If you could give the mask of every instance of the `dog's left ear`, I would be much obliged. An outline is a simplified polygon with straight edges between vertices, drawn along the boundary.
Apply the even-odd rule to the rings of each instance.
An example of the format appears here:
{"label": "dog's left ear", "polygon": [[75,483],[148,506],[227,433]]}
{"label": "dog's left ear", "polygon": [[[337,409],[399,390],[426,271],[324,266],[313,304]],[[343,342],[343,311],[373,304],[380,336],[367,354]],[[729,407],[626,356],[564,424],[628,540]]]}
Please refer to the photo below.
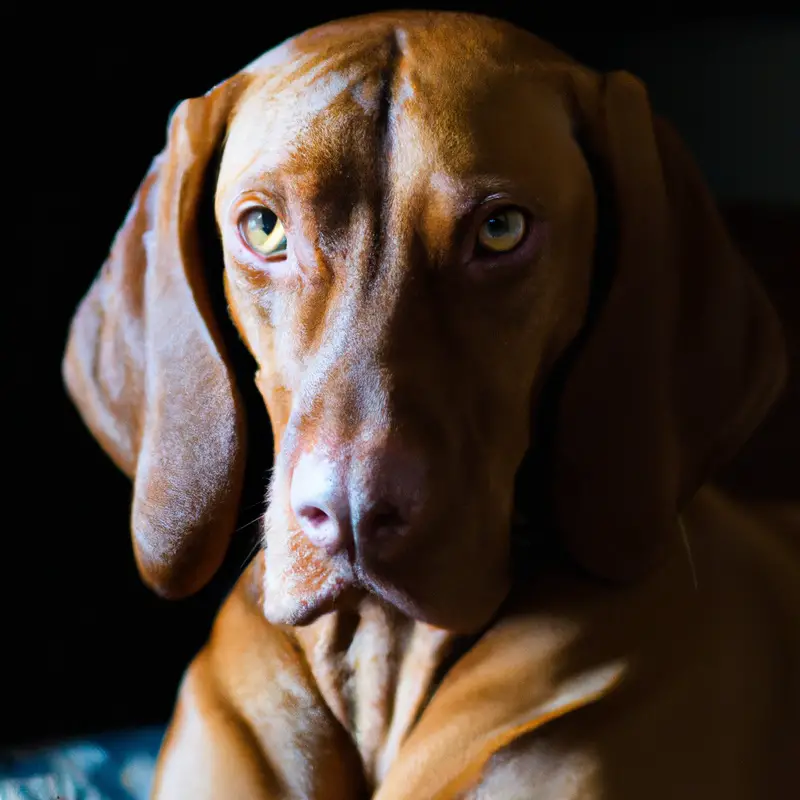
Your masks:
{"label": "dog's left ear", "polygon": [[207,265],[198,223],[199,207],[209,166],[226,130],[228,119],[247,81],[239,74],[202,96],[182,101],[171,117],[166,145],[153,162],[138,191],[102,269],[80,305],[71,324],[63,366],[65,384],[85,423],[114,462],[134,481],[131,527],[137,565],[146,583],[164,596],[179,597],[194,593],[209,580],[222,561],[235,525],[245,459],[244,413],[206,285],[206,270],[222,283],[223,263]]}
{"label": "dog's left ear", "polygon": [[731,458],[757,428],[781,389],[787,371],[784,343],[777,315],[753,273],[736,250],[700,172],[674,130],[652,114],[644,85],[627,73],[612,73],[594,81],[578,82],[576,93],[590,147],[606,173],[615,198],[617,245],[608,292],[567,377],[560,403],[555,437],[554,496],[556,522],[572,555],[591,572],[610,579],[632,579],[656,564],[668,541],[679,534],[679,514],[717,466]]}

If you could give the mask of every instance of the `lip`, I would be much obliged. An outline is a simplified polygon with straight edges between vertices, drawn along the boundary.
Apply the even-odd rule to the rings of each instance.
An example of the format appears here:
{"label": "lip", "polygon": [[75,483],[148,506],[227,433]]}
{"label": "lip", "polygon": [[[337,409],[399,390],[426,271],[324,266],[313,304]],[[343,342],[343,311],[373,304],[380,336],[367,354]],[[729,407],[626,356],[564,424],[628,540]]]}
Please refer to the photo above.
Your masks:
{"label": "lip", "polygon": [[289,624],[293,626],[305,626],[313,623],[321,616],[336,611],[346,611],[356,608],[367,596],[371,596],[405,613],[411,613],[416,606],[401,590],[389,581],[385,581],[371,569],[366,569],[360,561],[353,568],[353,575],[331,581],[316,592],[302,599],[295,598],[295,606],[287,609],[283,604],[272,606],[266,593],[264,599],[264,609],[267,619],[276,624]]}
{"label": "lip", "polygon": [[283,606],[273,607],[269,601],[269,597],[265,594],[264,603],[265,617],[275,624],[288,624],[301,627],[312,623],[320,617],[333,611],[348,609],[357,605],[369,591],[360,580],[356,579],[342,579],[332,582],[314,594],[297,602],[294,609],[287,609]]}

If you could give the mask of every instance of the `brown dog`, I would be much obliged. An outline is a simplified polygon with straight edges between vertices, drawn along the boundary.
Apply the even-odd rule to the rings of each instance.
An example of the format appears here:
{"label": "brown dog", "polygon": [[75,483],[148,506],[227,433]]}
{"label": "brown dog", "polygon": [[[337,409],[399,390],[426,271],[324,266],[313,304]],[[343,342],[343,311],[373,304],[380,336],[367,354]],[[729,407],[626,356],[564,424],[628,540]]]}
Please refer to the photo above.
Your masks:
{"label": "brown dog", "polygon": [[[208,644],[188,669],[154,783],[157,798],[649,798],[780,798],[795,784],[800,702],[800,573],[796,518],[757,516],[702,484],[750,437],[778,393],[785,371],[781,331],[769,301],[731,243],[702,179],[672,129],[651,114],[644,87],[627,73],[596,74],[523,31],[484,17],[416,12],[377,15],[326,25],[284,43],[203,97],[183,102],[98,279],[74,319],[65,362],[66,382],[91,431],[135,484],[131,529],[143,580],[167,597],[199,590],[221,564],[238,512],[246,438],[241,404],[211,308],[206,278],[223,279],[232,321],[260,367],[255,378],[273,425],[276,453],[264,523],[264,545],[221,610]],[[226,264],[203,263],[196,216],[208,165],[222,146],[214,205]],[[522,506],[529,518],[516,537],[511,519]]]}

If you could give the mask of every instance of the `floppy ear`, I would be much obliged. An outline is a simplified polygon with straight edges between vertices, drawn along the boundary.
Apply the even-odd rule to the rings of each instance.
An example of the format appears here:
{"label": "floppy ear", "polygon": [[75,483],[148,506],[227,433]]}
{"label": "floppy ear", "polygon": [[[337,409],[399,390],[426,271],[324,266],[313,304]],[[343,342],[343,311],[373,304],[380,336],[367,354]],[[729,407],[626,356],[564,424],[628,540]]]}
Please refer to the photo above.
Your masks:
{"label": "floppy ear", "polygon": [[170,120],[167,146],[154,160],[113,243],[109,257],[79,307],[70,328],[63,369],[67,389],[89,429],[117,465],[134,481],[132,532],[137,565],[145,582],[162,595],[177,597],[193,593],[209,580],[223,559],[235,522],[243,475],[244,423],[241,406],[210,306],[196,227],[196,214],[207,165],[220,140],[243,80],[239,75],[199,98],[186,100],[177,107]]}
{"label": "floppy ear", "polygon": [[605,171],[615,197],[617,248],[609,290],[564,383],[555,435],[554,512],[567,546],[582,565],[602,578],[632,579],[656,563],[670,539],[679,534],[679,514],[716,467],[733,456],[761,422],[782,386],[786,371],[784,345],[777,316],[755,276],[734,248],[703,178],[678,136],[666,123],[652,115],[644,86],[627,73],[613,73],[602,78],[599,89],[579,95],[591,148]]}

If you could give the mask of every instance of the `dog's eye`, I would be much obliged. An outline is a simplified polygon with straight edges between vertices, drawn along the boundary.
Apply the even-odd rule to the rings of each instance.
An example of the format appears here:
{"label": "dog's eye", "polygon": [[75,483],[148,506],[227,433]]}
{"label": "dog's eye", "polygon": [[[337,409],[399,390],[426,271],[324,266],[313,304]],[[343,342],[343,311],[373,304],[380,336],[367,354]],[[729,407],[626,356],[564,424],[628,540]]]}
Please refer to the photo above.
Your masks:
{"label": "dog's eye", "polygon": [[276,255],[285,252],[287,245],[286,237],[283,225],[274,213],[265,207],[250,208],[243,216],[240,223],[241,234],[248,246],[257,254],[263,256]]}
{"label": "dog's eye", "polygon": [[483,222],[478,231],[478,243],[481,249],[493,253],[507,253],[514,249],[524,238],[527,228],[526,218],[520,210],[513,208],[507,208],[495,212]]}

